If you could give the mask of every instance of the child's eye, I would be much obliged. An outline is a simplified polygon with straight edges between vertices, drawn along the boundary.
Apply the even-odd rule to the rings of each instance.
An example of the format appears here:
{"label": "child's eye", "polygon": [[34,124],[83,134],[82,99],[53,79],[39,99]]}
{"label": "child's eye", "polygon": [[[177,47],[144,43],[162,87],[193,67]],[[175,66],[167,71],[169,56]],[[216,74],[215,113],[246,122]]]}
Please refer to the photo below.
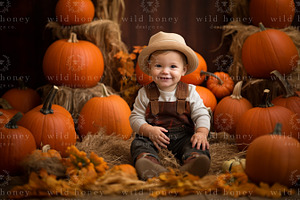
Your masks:
{"label": "child's eye", "polygon": [[177,68],[177,66],[175,65],[171,65],[171,68]]}
{"label": "child's eye", "polygon": [[160,68],[162,66],[159,64],[157,64],[154,66]]}

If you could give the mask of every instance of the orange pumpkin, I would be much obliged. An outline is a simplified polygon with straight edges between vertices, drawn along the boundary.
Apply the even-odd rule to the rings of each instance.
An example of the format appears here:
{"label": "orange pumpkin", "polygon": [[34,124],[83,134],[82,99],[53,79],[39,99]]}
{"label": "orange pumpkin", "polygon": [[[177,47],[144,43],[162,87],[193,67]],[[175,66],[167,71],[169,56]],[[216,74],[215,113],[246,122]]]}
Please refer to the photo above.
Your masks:
{"label": "orange pumpkin", "polygon": [[81,136],[86,136],[88,133],[95,134],[102,128],[104,127],[105,133],[109,135],[113,133],[121,137],[125,140],[129,139],[131,137],[132,131],[129,121],[129,117],[131,113],[129,106],[124,99],[119,96],[115,95],[110,95],[110,97],[107,93],[104,97],[94,97],[87,101],[80,112],[80,115],[78,121],[78,131]]}
{"label": "orange pumpkin", "polygon": [[18,88],[14,88],[7,91],[2,95],[2,98],[7,100],[8,103],[15,109],[21,112],[25,113],[33,108],[37,106],[41,103],[41,99],[37,92],[33,89],[26,87],[25,86],[23,81],[21,80],[19,80],[19,86]]}
{"label": "orange pumpkin", "polygon": [[94,5],[91,0],[59,0],[56,5],[55,13],[58,21],[63,25],[78,25],[91,22],[92,21],[94,17],[95,11]]}
{"label": "orange pumpkin", "polygon": [[87,88],[95,86],[100,80],[103,74],[104,66],[103,56],[101,52],[97,46],[90,42],[81,40],[77,40],[77,37],[75,33],[71,33],[69,40],[63,39],[57,41],[50,45],[46,52],[44,56],[43,63],[43,70],[47,80],[51,83],[57,85],[62,85],[74,88]]}
{"label": "orange pumpkin", "polygon": [[280,106],[275,106],[270,103],[269,90],[265,89],[263,98],[265,102],[259,107],[255,107],[248,110],[241,116],[237,124],[236,128],[236,132],[235,136],[237,145],[240,150],[244,150],[254,139],[260,136],[268,134],[272,131],[277,122],[282,124],[282,134],[286,137],[290,136],[300,140],[298,137],[298,131],[299,127],[297,127],[298,121],[299,119],[296,118],[294,113],[290,110],[284,107]]}
{"label": "orange pumpkin", "polygon": [[221,99],[226,96],[230,95],[232,92],[234,87],[234,83],[230,76],[227,73],[223,72],[214,72],[216,73],[206,72],[202,71],[201,74],[206,75],[210,76],[209,77],[206,84],[207,84],[207,88],[212,91],[216,98]]}
{"label": "orange pumpkin", "polygon": [[203,102],[206,107],[210,107],[212,111],[214,111],[217,104],[217,100],[214,94],[208,89],[204,87],[200,86],[196,86],[196,90],[200,96],[203,100]]}
{"label": "orange pumpkin", "polygon": [[299,57],[297,48],[291,38],[285,33],[279,30],[271,29],[265,29],[261,23],[261,31],[253,34],[248,37],[245,41],[242,48],[242,62],[244,67],[248,74],[256,78],[269,78],[272,71],[276,70],[285,75],[290,73],[294,68],[296,68]]}
{"label": "orange pumpkin", "polygon": [[249,4],[249,14],[252,19],[253,19],[252,23],[257,26],[261,22],[267,27],[280,29],[291,25],[294,18],[295,12],[295,7],[294,0],[278,0],[274,1],[268,0],[251,0]]}
{"label": "orange pumpkin", "polygon": [[139,84],[144,85],[146,85],[152,82],[153,81],[152,77],[143,72],[140,68],[137,62],[135,70],[136,76],[136,80],[137,80]]}
{"label": "orange pumpkin", "polygon": [[271,134],[261,136],[255,139],[250,145],[247,151],[246,158],[246,167],[245,171],[248,176],[250,180],[256,183],[264,182],[272,185],[275,183],[279,183],[290,187],[296,184],[299,178],[300,174],[300,143],[294,138],[281,135],[281,124],[276,124],[275,131]]}
{"label": "orange pumpkin", "polygon": [[243,114],[252,107],[252,105],[247,99],[242,97],[241,94],[242,80],[235,85],[233,92],[231,96],[224,97],[217,105],[214,114],[214,121],[213,119],[215,131],[219,132],[224,131],[232,135],[236,134],[235,133],[236,125],[238,121],[242,115]]}
{"label": "orange pumpkin", "polygon": [[27,157],[30,153],[36,149],[36,145],[35,140],[31,132],[27,129],[21,126],[17,126],[16,122],[22,118],[22,113],[18,113],[14,115],[6,125],[0,127],[1,136],[0,139],[0,174],[4,173],[4,171],[7,171],[9,175],[14,175],[19,174],[22,170],[21,163],[25,157]]}
{"label": "orange pumpkin", "polygon": [[275,105],[276,105],[285,107],[291,110],[300,116],[300,96],[294,91],[292,89],[290,85],[286,79],[277,71],[270,72],[273,74],[277,77],[280,84],[283,89],[285,94],[277,97],[271,101]]}
{"label": "orange pumpkin", "polygon": [[116,165],[112,167],[111,171],[121,171],[130,176],[137,176],[136,170],[132,165],[128,164],[119,164],[121,165]]}
{"label": "orange pumpkin", "polygon": [[204,81],[205,77],[206,76],[201,76],[201,71],[207,71],[207,66],[206,62],[202,56],[199,53],[195,52],[196,56],[197,55],[199,63],[197,69],[191,73],[182,77],[181,80],[182,82],[190,84],[199,85]]}
{"label": "orange pumpkin", "polygon": [[25,127],[32,132],[35,138],[37,147],[42,148],[44,144],[48,144],[54,149],[58,151],[63,157],[66,156],[66,152],[67,147],[76,144],[76,134],[73,120],[71,115],[66,109],[61,106],[57,105],[52,105],[52,102],[57,91],[58,87],[54,86],[48,95],[43,105],[38,106],[26,113],[19,123],[21,125]]}
{"label": "orange pumpkin", "polygon": [[37,152],[44,158],[56,158],[60,160],[61,158],[62,160],[62,158],[59,152],[54,149],[51,149],[50,145],[48,144],[47,144],[43,146],[41,150],[36,150],[36,152]]}

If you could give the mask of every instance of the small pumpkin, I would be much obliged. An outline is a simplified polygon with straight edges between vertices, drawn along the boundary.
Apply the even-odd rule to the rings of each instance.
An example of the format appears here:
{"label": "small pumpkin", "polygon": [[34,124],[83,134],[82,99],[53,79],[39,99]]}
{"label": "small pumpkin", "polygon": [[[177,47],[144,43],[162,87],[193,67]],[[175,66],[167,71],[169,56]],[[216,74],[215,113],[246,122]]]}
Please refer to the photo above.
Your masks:
{"label": "small pumpkin", "polygon": [[121,171],[125,173],[125,174],[129,176],[133,176],[136,177],[137,175],[136,170],[132,165],[128,164],[119,164],[121,165],[117,165],[113,166],[111,170],[110,171],[112,172]]}
{"label": "small pumpkin", "polygon": [[50,145],[48,144],[47,144],[43,146],[41,150],[37,150],[39,149],[35,150],[44,158],[53,158],[62,159],[62,158],[59,152],[54,149],[51,149]]}
{"label": "small pumpkin", "polygon": [[104,128],[106,134],[109,135],[114,133],[119,136],[125,140],[129,139],[131,137],[132,131],[129,120],[129,118],[131,111],[129,106],[124,99],[117,95],[108,95],[106,88],[103,97],[94,97],[87,101],[80,112],[80,115],[78,121],[78,131],[81,136],[86,136],[88,133],[95,134],[102,128]]}
{"label": "small pumpkin", "polygon": [[241,116],[237,124],[236,128],[236,132],[235,136],[237,145],[240,150],[245,150],[252,141],[256,138],[263,135],[269,134],[273,129],[277,122],[282,124],[282,134],[287,137],[293,137],[298,139],[298,128],[293,127],[299,119],[295,118],[295,114],[290,110],[284,107],[271,104],[270,99],[270,90],[266,89],[265,88],[263,96],[263,103],[259,107],[255,107],[248,110]]}
{"label": "small pumpkin", "polygon": [[15,175],[20,174],[22,170],[21,163],[24,159],[36,149],[36,145],[34,137],[30,131],[22,126],[18,126],[17,123],[22,117],[22,114],[19,112],[11,118],[5,126],[1,126],[0,129],[1,134],[0,141],[0,173],[1,175],[4,171],[8,171],[9,175]]}
{"label": "small pumpkin", "polygon": [[207,84],[207,88],[211,90],[216,97],[217,99],[221,99],[226,96],[230,95],[232,92],[234,87],[234,83],[230,76],[227,73],[223,72],[216,72],[214,73],[201,71],[201,74],[204,75],[208,75],[209,77],[206,84]]}
{"label": "small pumpkin", "polygon": [[287,108],[291,110],[300,116],[300,97],[292,88],[287,80],[276,70],[275,70],[270,73],[273,74],[277,77],[277,78],[281,86],[284,91],[284,95],[279,96],[272,100],[272,103],[275,105],[282,106]]}
{"label": "small pumpkin", "polygon": [[208,89],[202,86],[196,86],[196,90],[198,94],[199,94],[202,99],[205,106],[210,108],[213,112],[214,111],[217,104],[217,100],[214,94]]}
{"label": "small pumpkin", "polygon": [[293,21],[295,13],[295,7],[294,0],[282,0],[278,1],[262,0],[251,0],[249,4],[249,14],[252,19],[252,23],[257,26],[258,26],[261,21],[266,27],[281,29],[291,25]]}
{"label": "small pumpkin", "polygon": [[235,133],[237,123],[240,118],[245,112],[253,107],[251,103],[245,98],[241,97],[242,80],[235,85],[233,92],[231,96],[224,97],[216,106],[216,108],[214,112],[214,120],[213,120],[215,131],[219,132],[224,131],[232,135],[236,134]]}
{"label": "small pumpkin", "polygon": [[274,130],[271,134],[264,135],[257,138],[251,143],[247,151],[246,156],[246,167],[245,171],[248,176],[250,180],[256,183],[264,182],[272,185],[275,183],[279,183],[284,185],[290,187],[295,184],[300,175],[300,156],[300,144],[295,138],[283,136],[281,130],[282,125],[279,123],[277,123]]}
{"label": "small pumpkin", "polygon": [[279,71],[282,74],[286,75],[292,72],[292,70],[296,68],[299,57],[297,48],[292,40],[286,33],[279,30],[273,29],[265,29],[261,23],[260,25],[261,31],[260,31],[249,36],[245,41],[242,48],[242,62],[244,67],[248,74],[256,78],[269,78],[272,71],[275,70]]}
{"label": "small pumpkin", "polygon": [[75,33],[71,33],[69,39],[61,39],[55,42],[49,46],[44,56],[43,61],[43,71],[46,78],[50,83],[57,85],[62,85],[74,88],[87,88],[94,87],[100,80],[103,74],[104,67],[104,63],[103,56],[100,50],[97,46],[90,42],[81,40],[77,40],[77,36]]}
{"label": "small pumpkin", "polygon": [[195,52],[196,56],[197,55],[199,63],[197,69],[195,70],[191,73],[187,75],[183,76],[182,75],[181,81],[185,83],[196,85],[200,85],[205,80],[205,76],[200,75],[201,71],[207,71],[207,66],[206,62],[202,56],[199,53]]}
{"label": "small pumpkin", "polygon": [[8,103],[15,109],[23,113],[25,113],[37,106],[41,103],[41,99],[37,92],[34,89],[26,87],[23,81],[22,80],[18,80],[19,87],[11,89],[5,92],[2,96],[3,99],[7,100]]}
{"label": "small pumpkin", "polygon": [[94,5],[91,0],[59,0],[56,5],[55,12],[58,21],[63,25],[78,25],[88,23],[92,21],[94,17],[95,13],[95,9]]}
{"label": "small pumpkin", "polygon": [[37,147],[42,148],[44,144],[49,144],[52,148],[56,150],[64,157],[66,156],[66,152],[67,147],[76,144],[76,134],[73,119],[70,113],[66,109],[61,106],[57,105],[52,105],[53,100],[58,90],[58,86],[53,86],[46,99],[43,105],[38,106],[26,113],[22,119],[20,120],[19,124],[25,127],[32,132],[35,138]]}
{"label": "small pumpkin", "polygon": [[244,170],[246,166],[246,159],[242,158],[243,159],[240,159],[236,157],[233,159],[231,159],[223,162],[222,167],[223,172],[225,173],[232,172],[232,168],[234,168],[240,165],[241,169]]}

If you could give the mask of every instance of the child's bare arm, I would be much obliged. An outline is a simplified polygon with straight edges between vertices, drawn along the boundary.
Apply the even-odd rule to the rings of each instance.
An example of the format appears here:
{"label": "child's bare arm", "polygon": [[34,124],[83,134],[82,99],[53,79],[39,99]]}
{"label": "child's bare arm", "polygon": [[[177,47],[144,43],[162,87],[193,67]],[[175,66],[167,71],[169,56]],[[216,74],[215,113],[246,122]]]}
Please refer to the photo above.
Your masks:
{"label": "child's bare arm", "polygon": [[148,137],[153,143],[158,150],[161,150],[161,146],[163,148],[167,148],[167,144],[169,144],[170,139],[163,133],[165,132],[169,132],[165,128],[157,126],[153,126],[146,123],[142,125],[139,130],[139,134],[143,136]]}

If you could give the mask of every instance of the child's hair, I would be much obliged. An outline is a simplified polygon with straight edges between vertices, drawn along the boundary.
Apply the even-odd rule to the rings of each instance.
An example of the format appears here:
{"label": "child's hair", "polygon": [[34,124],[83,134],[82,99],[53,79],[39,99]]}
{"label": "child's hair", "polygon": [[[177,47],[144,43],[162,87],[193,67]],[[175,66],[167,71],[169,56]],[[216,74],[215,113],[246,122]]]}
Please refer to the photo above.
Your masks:
{"label": "child's hair", "polygon": [[161,54],[169,52],[175,52],[179,53],[182,59],[184,65],[188,64],[187,63],[187,57],[182,52],[175,50],[158,50],[156,51],[155,51],[151,54],[150,55],[148,61],[149,64],[150,62],[150,60],[153,55],[155,56]]}

